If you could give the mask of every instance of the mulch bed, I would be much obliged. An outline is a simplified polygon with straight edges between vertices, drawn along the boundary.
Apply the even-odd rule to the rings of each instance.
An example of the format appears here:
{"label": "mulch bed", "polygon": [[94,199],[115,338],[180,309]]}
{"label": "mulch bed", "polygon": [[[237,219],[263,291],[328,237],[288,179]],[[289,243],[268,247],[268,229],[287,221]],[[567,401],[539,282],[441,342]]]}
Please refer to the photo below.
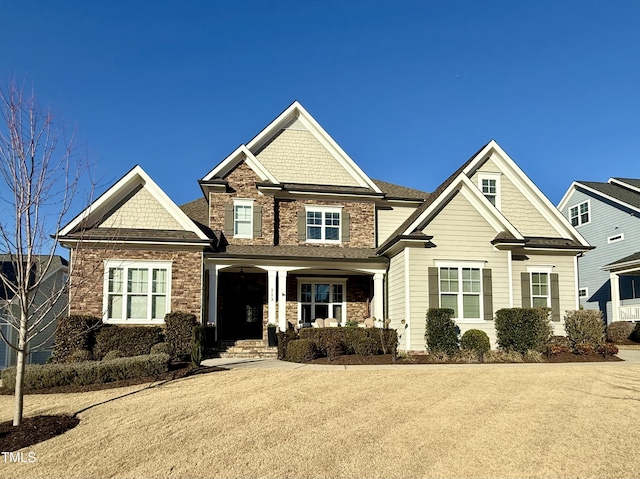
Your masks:
{"label": "mulch bed", "polygon": [[[45,394],[74,393],[101,390],[143,384],[152,382],[173,380],[189,376],[225,370],[225,368],[217,367],[194,366],[189,362],[171,364],[168,371],[160,375],[136,378],[99,384],[87,385],[83,386],[71,385],[35,390],[25,390],[25,394]],[[14,395],[13,391],[0,386],[0,395]]]}
{"label": "mulch bed", "polygon": [[[379,365],[394,364],[390,353],[383,355],[372,356],[350,355],[343,355],[334,358],[329,362],[327,357],[318,358],[310,362],[310,364],[356,365]],[[569,353],[554,355],[550,357],[544,357],[545,362],[554,363],[587,362],[623,361],[616,356],[609,355],[606,357],[596,353],[580,355]],[[397,358],[395,364],[461,364],[460,362],[452,361],[446,362],[435,360],[430,356],[426,354],[419,354],[406,357]]]}

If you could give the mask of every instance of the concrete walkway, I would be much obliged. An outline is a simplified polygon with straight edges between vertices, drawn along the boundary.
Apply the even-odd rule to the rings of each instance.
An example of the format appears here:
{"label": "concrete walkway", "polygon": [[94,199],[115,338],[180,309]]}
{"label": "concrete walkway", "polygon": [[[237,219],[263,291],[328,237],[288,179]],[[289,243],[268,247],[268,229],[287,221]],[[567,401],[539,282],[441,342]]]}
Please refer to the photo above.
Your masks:
{"label": "concrete walkway", "polygon": [[201,364],[205,366],[217,366],[232,369],[269,369],[292,370],[375,370],[420,369],[438,367],[454,368],[467,367],[534,367],[540,364],[554,365],[558,364],[576,366],[627,366],[640,364],[640,349],[630,350],[620,349],[618,356],[625,361],[605,362],[546,363],[514,363],[474,364],[398,364],[376,365],[342,365],[320,364],[306,364],[294,363],[271,358],[264,359],[254,358],[216,358],[203,360]]}

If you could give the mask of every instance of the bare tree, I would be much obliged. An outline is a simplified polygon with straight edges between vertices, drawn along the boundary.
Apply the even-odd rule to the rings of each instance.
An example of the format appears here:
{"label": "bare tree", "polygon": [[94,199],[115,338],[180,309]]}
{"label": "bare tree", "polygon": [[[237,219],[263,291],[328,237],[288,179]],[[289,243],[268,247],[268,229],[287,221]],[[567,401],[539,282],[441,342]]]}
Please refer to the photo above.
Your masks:
{"label": "bare tree", "polygon": [[17,354],[13,426],[21,425],[23,413],[23,391],[25,364],[30,344],[39,333],[47,330],[57,318],[52,312],[68,289],[68,283],[46,290],[46,298],[35,298],[42,293],[43,284],[52,267],[58,244],[57,233],[67,221],[73,201],[85,186],[91,187],[83,182],[89,166],[87,156],[79,154],[75,144],[75,132],[69,133],[56,119],[50,109],[40,109],[32,90],[25,93],[24,85],[17,85],[14,81],[0,91],[0,106],[2,117],[0,124],[0,210],[4,213],[0,217],[0,251],[13,268],[12,274],[0,273],[0,284],[12,297],[12,307],[2,311],[5,321],[17,334],[17,341],[12,341],[0,330],[1,337]]}

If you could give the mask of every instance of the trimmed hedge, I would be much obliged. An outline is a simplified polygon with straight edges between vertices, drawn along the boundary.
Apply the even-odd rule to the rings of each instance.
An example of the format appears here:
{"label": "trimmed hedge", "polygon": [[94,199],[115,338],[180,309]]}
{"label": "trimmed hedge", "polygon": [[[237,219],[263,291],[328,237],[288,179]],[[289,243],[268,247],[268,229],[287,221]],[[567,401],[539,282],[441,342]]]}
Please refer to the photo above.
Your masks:
{"label": "trimmed hedge", "polygon": [[304,328],[299,331],[299,337],[303,339],[311,339],[317,344],[320,356],[326,356],[330,359],[341,354],[363,354],[370,353],[374,355],[382,353],[389,353],[395,356],[397,348],[397,335],[396,331],[392,329],[371,328],[329,327],[327,328]]}
{"label": "trimmed hedge", "polygon": [[205,327],[201,325],[197,325],[192,329],[191,352],[191,361],[194,366],[199,366],[202,359],[205,341]]}
{"label": "trimmed hedge", "polygon": [[198,324],[195,314],[183,312],[175,311],[165,315],[165,329],[166,343],[168,344],[169,352],[173,359],[182,360],[190,358],[192,347],[192,342],[193,328]]}
{"label": "trimmed hedge", "polygon": [[606,329],[606,333],[608,341],[615,343],[624,343],[632,339],[631,337],[634,332],[637,323],[626,321],[618,321],[612,323],[608,325]]}
{"label": "trimmed hedge", "polygon": [[306,363],[318,357],[318,348],[315,342],[310,339],[297,339],[289,342],[286,354],[286,360],[291,362]]}
{"label": "trimmed hedge", "polygon": [[427,310],[425,339],[427,348],[430,353],[436,353],[443,352],[450,356],[452,356],[459,351],[458,336],[458,329],[452,318],[455,313],[453,309],[445,308],[431,308]]}
{"label": "trimmed hedge", "polygon": [[[86,361],[81,363],[30,365],[25,366],[24,384],[25,390],[32,391],[61,386],[99,384],[128,379],[144,377],[152,377],[157,376],[167,371],[170,358],[168,354],[156,354],[112,359],[108,361]],[[2,371],[2,385],[12,391],[15,387],[16,367],[10,367]]]}
{"label": "trimmed hedge", "polygon": [[461,349],[475,352],[479,355],[483,355],[490,350],[490,341],[488,335],[484,331],[475,329],[470,329],[463,334],[461,340]]}
{"label": "trimmed hedge", "polygon": [[123,356],[128,357],[149,354],[153,345],[163,341],[163,331],[161,327],[151,326],[127,326],[105,325],[95,334],[95,346],[93,350],[94,359],[101,359],[110,351],[116,350],[121,352]]}
{"label": "trimmed hedge", "polygon": [[67,362],[70,356],[79,351],[91,351],[94,344],[94,334],[96,327],[102,322],[99,318],[91,316],[79,315],[72,315],[64,317],[60,317],[57,322],[55,337],[54,353],[53,357],[54,362]]}
{"label": "trimmed hedge", "polygon": [[546,346],[551,338],[552,328],[549,318],[550,308],[507,308],[496,311],[495,323],[497,342],[500,348],[509,351],[516,351],[524,354],[527,350],[542,351]]}
{"label": "trimmed hedge", "polygon": [[292,329],[288,329],[286,332],[277,332],[277,357],[281,360],[285,360],[287,353],[287,349],[289,342],[295,340],[299,338],[298,334]]}
{"label": "trimmed hedge", "polygon": [[605,340],[605,328],[601,312],[598,310],[578,310],[566,312],[565,320],[565,329],[567,336],[573,350],[579,345],[589,345],[595,348],[604,344]]}

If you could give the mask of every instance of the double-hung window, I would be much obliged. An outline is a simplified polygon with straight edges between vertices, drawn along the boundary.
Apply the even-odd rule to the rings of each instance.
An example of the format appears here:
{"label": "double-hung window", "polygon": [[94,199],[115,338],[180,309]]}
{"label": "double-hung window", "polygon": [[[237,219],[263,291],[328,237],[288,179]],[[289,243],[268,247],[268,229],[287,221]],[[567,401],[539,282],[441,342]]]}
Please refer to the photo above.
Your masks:
{"label": "double-hung window", "polygon": [[454,319],[482,320],[482,268],[478,265],[448,265],[439,267],[439,283],[440,307],[454,309]]}
{"label": "double-hung window", "polygon": [[170,309],[170,294],[171,262],[163,261],[140,262],[136,261],[109,260],[105,261],[105,282],[104,286],[105,322],[118,323],[147,323],[162,322],[166,314]]}
{"label": "double-hung window", "polygon": [[569,214],[571,223],[574,227],[589,223],[590,221],[590,214],[589,201],[585,201],[575,206],[569,208]]}
{"label": "double-hung window", "polygon": [[239,200],[234,200],[233,211],[234,225],[233,224],[234,237],[239,238],[252,238],[253,234],[253,200],[237,199]]}
{"label": "double-hung window", "polygon": [[500,209],[501,204],[500,197],[500,173],[486,172],[478,174],[478,185],[484,195],[491,203],[493,205]]}
{"label": "double-hung window", "polygon": [[339,323],[344,323],[346,311],[346,298],[345,294],[346,288],[346,284],[345,280],[332,279],[299,279],[299,321],[302,326],[310,326],[315,319],[335,318]]}
{"label": "double-hung window", "polygon": [[532,307],[551,307],[550,292],[549,272],[531,272],[531,295]]}
{"label": "double-hung window", "polygon": [[331,207],[308,206],[306,209],[306,242],[313,242],[338,243],[341,241],[341,208]]}

